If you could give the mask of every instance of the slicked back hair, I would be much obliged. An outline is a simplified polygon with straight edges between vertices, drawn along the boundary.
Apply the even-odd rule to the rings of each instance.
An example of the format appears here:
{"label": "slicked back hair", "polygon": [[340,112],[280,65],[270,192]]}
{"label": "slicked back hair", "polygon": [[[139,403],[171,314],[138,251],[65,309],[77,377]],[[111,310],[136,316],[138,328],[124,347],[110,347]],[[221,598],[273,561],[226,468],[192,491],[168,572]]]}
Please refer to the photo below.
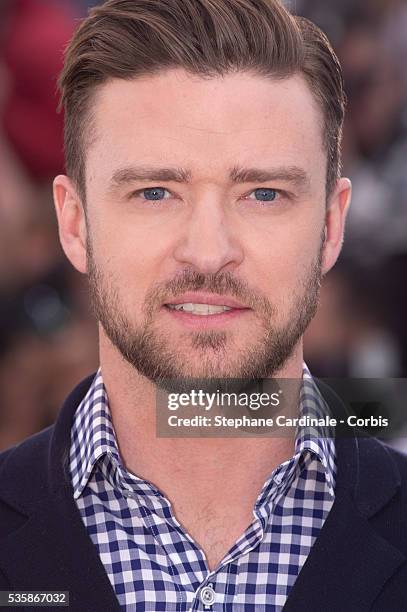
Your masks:
{"label": "slicked back hair", "polygon": [[64,67],[59,80],[61,103],[65,111],[65,154],[67,174],[72,178],[81,197],[85,200],[85,182],[86,150],[91,139],[92,101],[96,90],[111,78],[133,79],[139,76],[153,75],[170,68],[182,68],[191,73],[206,78],[221,76],[231,72],[246,71],[259,76],[283,79],[298,74],[303,75],[322,111],[324,120],[323,138],[327,156],[326,188],[328,197],[341,173],[341,143],[345,104],[341,66],[328,40],[318,27],[305,18],[292,15],[279,0],[108,0],[101,5],[91,9],[87,18],[82,21],[66,50]]}

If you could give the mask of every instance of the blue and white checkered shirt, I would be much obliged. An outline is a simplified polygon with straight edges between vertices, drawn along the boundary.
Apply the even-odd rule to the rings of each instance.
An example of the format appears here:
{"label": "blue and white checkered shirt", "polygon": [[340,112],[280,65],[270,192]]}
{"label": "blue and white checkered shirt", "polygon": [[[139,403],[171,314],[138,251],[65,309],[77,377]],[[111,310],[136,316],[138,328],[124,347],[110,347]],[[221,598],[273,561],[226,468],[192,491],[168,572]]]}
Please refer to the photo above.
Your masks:
{"label": "blue and white checkered shirt", "polygon": [[[201,610],[217,612],[256,612],[281,610],[333,504],[336,472],[335,441],[314,429],[297,428],[294,456],[277,467],[266,480],[253,509],[253,521],[215,568],[209,571],[203,552],[181,526],[174,515],[170,503],[154,485],[128,472],[121,459],[109,410],[108,400],[100,369],[87,394],[76,411],[72,428],[70,466],[75,499],[88,533],[96,547],[122,609],[155,612],[165,611],[182,612]],[[327,407],[304,363],[299,414],[320,417],[327,413]]]}

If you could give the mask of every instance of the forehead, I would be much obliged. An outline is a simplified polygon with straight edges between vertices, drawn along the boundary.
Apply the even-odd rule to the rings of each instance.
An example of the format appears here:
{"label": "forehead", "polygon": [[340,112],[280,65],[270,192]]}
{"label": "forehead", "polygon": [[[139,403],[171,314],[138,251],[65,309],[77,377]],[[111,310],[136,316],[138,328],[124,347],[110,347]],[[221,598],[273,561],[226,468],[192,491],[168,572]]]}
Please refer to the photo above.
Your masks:
{"label": "forehead", "polygon": [[94,138],[87,152],[87,167],[92,174],[112,172],[117,168],[136,162],[161,165],[169,163],[195,169],[198,177],[200,173],[215,172],[220,176],[223,169],[239,164],[270,162],[280,165],[298,165],[299,160],[311,175],[312,165],[320,169],[325,159],[323,140],[323,113],[303,77],[298,75],[283,79],[268,78],[246,73],[235,73],[217,77],[204,78],[174,69],[151,76],[140,77],[130,80],[114,79],[103,85],[95,95],[92,108]]}

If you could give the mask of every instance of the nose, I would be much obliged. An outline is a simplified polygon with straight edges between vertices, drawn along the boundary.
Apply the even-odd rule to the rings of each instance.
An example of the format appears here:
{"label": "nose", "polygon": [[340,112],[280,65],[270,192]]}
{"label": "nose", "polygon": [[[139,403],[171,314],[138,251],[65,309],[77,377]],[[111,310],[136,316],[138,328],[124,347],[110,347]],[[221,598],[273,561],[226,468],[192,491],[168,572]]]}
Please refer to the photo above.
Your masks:
{"label": "nose", "polygon": [[182,229],[181,237],[175,249],[174,254],[175,259],[184,266],[191,267],[203,274],[213,274],[223,271],[231,271],[242,263],[244,256],[241,242],[233,228],[232,215],[227,213],[220,197],[212,196],[204,197],[194,202],[188,219]]}

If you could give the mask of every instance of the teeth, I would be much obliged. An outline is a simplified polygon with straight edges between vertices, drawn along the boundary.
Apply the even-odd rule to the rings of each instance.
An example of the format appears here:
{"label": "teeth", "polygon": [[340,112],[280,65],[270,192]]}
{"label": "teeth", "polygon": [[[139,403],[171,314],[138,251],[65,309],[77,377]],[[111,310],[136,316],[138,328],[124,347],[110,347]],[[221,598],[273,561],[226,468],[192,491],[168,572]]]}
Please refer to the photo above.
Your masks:
{"label": "teeth", "polygon": [[185,303],[180,304],[168,304],[168,308],[180,311],[188,312],[192,314],[204,316],[225,312],[231,310],[231,308],[226,306],[220,305],[201,304]]}

